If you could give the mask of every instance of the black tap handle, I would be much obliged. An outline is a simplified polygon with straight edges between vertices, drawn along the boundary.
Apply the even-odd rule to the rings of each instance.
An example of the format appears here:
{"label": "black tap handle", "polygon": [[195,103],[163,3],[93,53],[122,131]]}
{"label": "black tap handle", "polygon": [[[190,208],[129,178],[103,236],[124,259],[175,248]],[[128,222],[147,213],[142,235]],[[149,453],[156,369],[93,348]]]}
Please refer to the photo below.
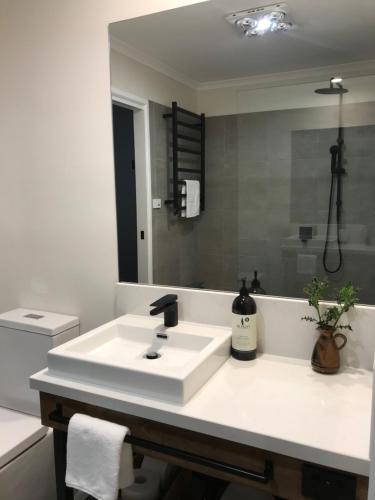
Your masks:
{"label": "black tap handle", "polygon": [[178,325],[178,308],[177,295],[173,294],[168,294],[153,302],[150,306],[155,308],[150,311],[150,315],[153,316],[157,315],[163,312],[164,314],[164,325],[167,327],[172,327]]}
{"label": "black tap handle", "polygon": [[160,298],[151,304],[149,305],[152,307],[156,307],[158,308],[166,306],[171,305],[177,301],[178,296],[175,294],[168,294]]}

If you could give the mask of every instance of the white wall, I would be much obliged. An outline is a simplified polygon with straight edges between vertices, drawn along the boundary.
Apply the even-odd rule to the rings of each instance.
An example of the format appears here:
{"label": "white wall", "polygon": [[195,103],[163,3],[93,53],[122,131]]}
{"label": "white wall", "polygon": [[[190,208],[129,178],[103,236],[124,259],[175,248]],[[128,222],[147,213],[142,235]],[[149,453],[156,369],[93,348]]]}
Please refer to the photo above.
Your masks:
{"label": "white wall", "polygon": [[0,312],[19,305],[76,314],[81,317],[83,331],[114,317],[114,284],[117,278],[117,256],[110,92],[108,23],[197,2],[193,0],[139,0],[135,2],[120,0],[0,0],[0,44],[1,50],[0,111]]}
{"label": "white wall", "polygon": [[[214,83],[200,86],[196,88],[184,84],[159,71],[122,53],[117,48],[115,43],[115,49],[111,50],[111,72],[112,86],[119,89],[164,105],[169,105],[172,100],[176,100],[188,109],[211,116],[219,116],[243,113],[270,111],[337,105],[339,97],[315,94],[314,89],[328,86],[329,78],[318,80],[312,74],[311,81],[299,81],[294,71],[283,75],[284,81],[277,80],[271,81],[267,76],[249,79],[247,84],[223,84],[219,82],[216,88]],[[365,75],[346,78],[344,84],[349,90],[344,99],[345,104],[375,101],[375,75]],[[369,69],[367,65],[364,71],[375,71],[375,62]],[[327,68],[327,76],[332,74]]]}
{"label": "white wall", "polygon": [[[309,360],[317,337],[314,324],[300,320],[304,315],[311,315],[311,309],[306,300],[265,296],[255,296],[257,307],[258,345],[260,352],[287,357]],[[232,303],[237,293],[206,290],[119,283],[116,287],[116,316],[129,313],[149,316],[150,304],[167,293],[178,294],[179,320],[224,326],[231,326],[231,311]],[[347,314],[347,319],[353,327],[353,331],[347,333],[348,341],[346,346],[340,353],[342,365],[372,370],[374,361],[375,343],[374,327],[375,319],[375,306],[358,305]]]}
{"label": "white wall", "polygon": [[138,96],[158,103],[163,105],[170,106],[172,101],[177,101],[179,105],[194,112],[197,108],[197,92],[190,87],[181,83],[170,77],[123,54],[116,50],[111,50],[111,86],[127,93],[131,93]]}
{"label": "white wall", "polygon": [[[350,92],[344,95],[344,104],[359,103],[375,101],[375,60],[362,63],[353,63],[332,68],[320,68],[274,75],[263,75],[235,81],[212,82],[202,83],[196,88],[182,83],[164,73],[161,67],[159,72],[141,61],[137,61],[137,54],[130,57],[121,52],[121,43],[114,38],[114,50],[111,50],[111,68],[112,86],[168,106],[172,100],[176,100],[189,109],[210,116],[219,116],[246,113],[337,105],[339,97],[315,94],[314,90],[321,87],[327,87],[331,74],[345,74],[344,85]],[[348,116],[349,123],[352,116]]]}
{"label": "white wall", "polygon": [[[202,88],[198,90],[198,106],[199,112],[204,112],[208,116],[216,116],[255,112],[303,108],[334,105],[338,103],[338,96],[317,95],[314,90],[328,85],[330,75],[327,71],[327,79],[318,81],[294,83],[272,83],[259,79],[258,85],[240,85],[217,88]],[[351,91],[344,96],[344,104],[375,101],[375,75],[370,75],[345,79],[344,85]]]}

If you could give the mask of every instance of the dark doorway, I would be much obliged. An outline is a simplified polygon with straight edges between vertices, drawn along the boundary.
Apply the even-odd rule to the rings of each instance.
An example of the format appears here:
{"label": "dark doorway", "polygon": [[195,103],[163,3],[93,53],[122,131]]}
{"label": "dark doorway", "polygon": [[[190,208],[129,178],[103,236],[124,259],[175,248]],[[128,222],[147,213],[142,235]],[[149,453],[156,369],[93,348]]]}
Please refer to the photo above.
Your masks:
{"label": "dark doorway", "polygon": [[134,143],[134,130],[133,111],[115,104],[113,104],[113,125],[114,147],[115,171],[116,197],[118,245],[119,281],[134,282],[138,282],[137,243],[136,187],[136,181]]}

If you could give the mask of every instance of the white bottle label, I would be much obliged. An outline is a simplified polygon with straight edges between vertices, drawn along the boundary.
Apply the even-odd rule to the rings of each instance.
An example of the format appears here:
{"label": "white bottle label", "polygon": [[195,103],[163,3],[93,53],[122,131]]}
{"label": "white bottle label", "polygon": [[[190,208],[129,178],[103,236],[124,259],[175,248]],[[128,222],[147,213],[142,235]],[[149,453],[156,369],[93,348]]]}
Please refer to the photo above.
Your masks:
{"label": "white bottle label", "polygon": [[251,351],[256,349],[257,345],[257,337],[256,318],[256,314],[248,315],[240,315],[232,313],[232,347],[237,350],[242,351]]}

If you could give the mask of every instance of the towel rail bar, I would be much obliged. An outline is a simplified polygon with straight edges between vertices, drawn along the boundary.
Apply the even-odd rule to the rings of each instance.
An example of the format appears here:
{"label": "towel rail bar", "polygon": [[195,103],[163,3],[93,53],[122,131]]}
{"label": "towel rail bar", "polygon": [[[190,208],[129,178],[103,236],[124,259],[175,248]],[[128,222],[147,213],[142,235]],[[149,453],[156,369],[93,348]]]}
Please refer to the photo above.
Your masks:
{"label": "towel rail bar", "polygon": [[200,124],[191,124],[191,123],[180,120],[179,121],[178,119],[177,124],[183,127],[192,129],[198,131],[199,131]]}
{"label": "towel rail bar", "polygon": [[184,141],[188,141],[196,143],[200,143],[201,141],[201,139],[200,138],[196,138],[191,136],[179,133],[178,133],[177,137],[180,139]]}
{"label": "towel rail bar", "polygon": [[178,107],[178,112],[182,113],[194,118],[200,119],[200,115],[197,114],[188,110],[184,109],[180,107]]}
{"label": "towel rail bar", "polygon": [[177,150],[178,152],[192,154],[201,156],[201,151],[195,150],[189,148],[183,147],[178,147]]}
{"label": "towel rail bar", "polygon": [[[176,458],[182,459],[197,465],[206,466],[216,470],[253,481],[266,484],[273,479],[273,463],[266,460],[263,472],[252,471],[239,467],[191,453],[172,447],[167,446],[137,437],[130,434],[125,437],[125,442],[135,446],[153,451]],[[52,422],[67,425],[69,424],[70,418],[63,416],[63,409],[61,404],[57,404],[55,410],[48,415],[48,419]]]}
{"label": "towel rail bar", "polygon": [[180,172],[184,172],[200,174],[201,171],[199,169],[195,169],[186,167],[187,168],[183,167],[179,167],[178,170]]}

